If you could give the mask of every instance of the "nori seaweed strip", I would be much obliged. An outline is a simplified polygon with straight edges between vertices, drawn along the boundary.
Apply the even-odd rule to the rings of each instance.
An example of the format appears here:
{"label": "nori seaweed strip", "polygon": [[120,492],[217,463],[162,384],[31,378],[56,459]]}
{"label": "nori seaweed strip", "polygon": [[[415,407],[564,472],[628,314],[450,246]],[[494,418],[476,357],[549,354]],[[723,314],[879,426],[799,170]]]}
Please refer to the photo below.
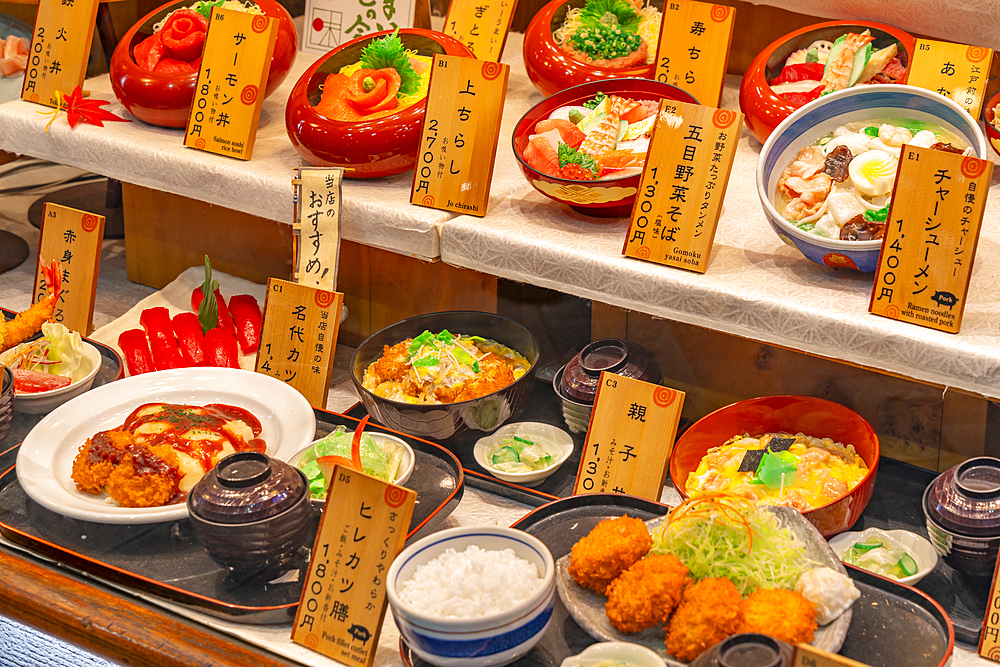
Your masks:
{"label": "nori seaweed strip", "polygon": [[747,450],[738,470],[738,472],[756,472],[764,455],[766,450],[762,449],[760,450]]}
{"label": "nori seaweed strip", "polygon": [[774,436],[769,441],[765,448],[775,453],[788,450],[795,442],[795,438],[782,437],[778,436]]}

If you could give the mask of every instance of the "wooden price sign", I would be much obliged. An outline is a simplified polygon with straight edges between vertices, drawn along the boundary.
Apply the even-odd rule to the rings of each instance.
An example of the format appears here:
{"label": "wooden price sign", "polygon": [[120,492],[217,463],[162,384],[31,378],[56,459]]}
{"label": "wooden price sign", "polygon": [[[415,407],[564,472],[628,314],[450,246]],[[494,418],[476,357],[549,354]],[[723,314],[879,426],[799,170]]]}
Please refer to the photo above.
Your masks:
{"label": "wooden price sign", "polygon": [[62,103],[57,92],[68,96],[77,86],[83,86],[92,42],[99,0],[39,0],[24,80],[20,99],[58,108]]}
{"label": "wooden price sign", "polygon": [[210,152],[246,160],[251,158],[278,26],[278,19],[232,10],[213,8],[195,92],[183,145]]}
{"label": "wooden price sign", "polygon": [[[304,23],[300,33],[300,49],[315,54],[324,54],[353,39],[374,32],[399,28],[422,27],[414,24],[415,20],[417,0],[382,0],[377,5],[370,0],[305,0]],[[429,7],[425,0],[425,9],[428,21],[430,16]]]}
{"label": "wooden price sign", "polygon": [[656,80],[674,85],[689,93],[702,104],[716,106],[720,105],[734,25],[735,8],[690,0],[665,0],[656,57]]}
{"label": "wooden price sign", "polygon": [[299,284],[311,286],[330,291],[336,290],[341,234],[341,187],[344,170],[340,168],[326,168],[298,167],[299,177],[293,180],[297,195],[295,221],[293,225],[293,251],[294,281]]}
{"label": "wooden price sign", "polygon": [[333,469],[326,502],[312,551],[308,574],[299,603],[291,638],[296,642],[346,664],[368,667],[373,663],[387,604],[385,581],[389,566],[404,545],[416,498],[416,492],[390,484],[338,464]]}
{"label": "wooden price sign", "polygon": [[452,0],[447,13],[443,32],[468,46],[478,60],[498,62],[501,57],[517,4],[517,0]]}
{"label": "wooden price sign", "polygon": [[865,664],[846,657],[826,652],[815,648],[808,644],[801,643],[796,645],[792,662],[792,667],[869,667]]}
{"label": "wooden price sign", "polygon": [[702,273],[707,269],[715,233],[743,121],[741,112],[662,100],[660,106],[637,198],[623,248],[623,255]]}
{"label": "wooden price sign", "polygon": [[454,56],[435,55],[430,79],[418,161],[411,190],[411,203],[423,206],[479,216],[485,216],[494,165],[509,72],[509,65]]}
{"label": "wooden price sign", "polygon": [[998,578],[1000,574],[1000,556],[998,556],[991,585],[987,608],[983,624],[983,630],[981,634],[978,649],[979,655],[992,660],[1000,662],[1000,592]]}
{"label": "wooden price sign", "polygon": [[975,118],[979,118],[993,55],[993,49],[917,38],[907,78],[907,84],[934,91],[950,98],[968,111]]}
{"label": "wooden price sign", "polygon": [[620,492],[659,502],[685,396],[684,392],[607,372],[602,372],[573,494]]}
{"label": "wooden price sign", "polygon": [[54,259],[60,262],[61,293],[52,318],[84,336],[89,335],[93,329],[93,315],[103,236],[105,217],[47,202],[43,209],[42,227],[33,293],[33,302],[39,302],[48,295],[49,284],[42,271],[42,265],[49,266]]}
{"label": "wooden price sign", "polygon": [[279,379],[299,390],[314,407],[325,408],[338,336],[343,294],[269,277],[265,299],[261,338],[256,357],[255,370]]}
{"label": "wooden price sign", "polygon": [[993,170],[993,161],[925,148],[903,146],[893,192],[921,193],[917,196],[893,197],[869,307],[870,313],[956,334],[960,329],[968,287]]}

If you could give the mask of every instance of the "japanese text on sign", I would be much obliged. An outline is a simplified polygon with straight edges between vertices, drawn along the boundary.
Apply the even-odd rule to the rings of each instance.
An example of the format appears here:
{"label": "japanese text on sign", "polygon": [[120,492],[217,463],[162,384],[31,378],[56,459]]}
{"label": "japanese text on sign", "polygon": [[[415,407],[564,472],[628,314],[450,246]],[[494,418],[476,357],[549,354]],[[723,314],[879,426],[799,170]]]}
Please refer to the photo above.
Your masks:
{"label": "japanese text on sign", "polygon": [[994,571],[991,587],[987,599],[987,607],[977,652],[984,657],[996,661],[1000,661],[1000,590],[998,590],[998,574],[1000,574],[1000,556],[998,556]]}
{"label": "japanese text on sign", "polygon": [[735,8],[688,0],[667,0],[664,5],[656,56],[656,80],[674,85],[689,93],[701,103],[712,106],[720,104],[733,30],[735,14]]}
{"label": "japanese text on sign", "polygon": [[305,7],[305,24],[302,37],[302,50],[324,54],[350,40],[374,32],[412,27],[414,19],[415,0],[307,0]]}
{"label": "japanese text on sign", "polygon": [[40,0],[31,39],[21,98],[28,101],[55,107],[61,106],[57,91],[68,95],[77,87],[83,85],[94,31],[98,7],[98,0]]}
{"label": "japanese text on sign", "polygon": [[469,47],[477,59],[496,62],[500,60],[506,39],[517,4],[517,0],[453,0],[449,6],[443,31]]}
{"label": "japanese text on sign", "polygon": [[340,244],[341,189],[343,169],[337,168],[328,169],[322,168],[300,167],[299,174],[296,204],[297,214],[293,229],[295,239],[294,276],[297,283],[331,291],[336,289]]}
{"label": "japanese text on sign", "polygon": [[992,49],[918,38],[909,69],[907,84],[931,90],[950,98],[968,111],[974,118],[978,119],[983,101],[993,54]]}

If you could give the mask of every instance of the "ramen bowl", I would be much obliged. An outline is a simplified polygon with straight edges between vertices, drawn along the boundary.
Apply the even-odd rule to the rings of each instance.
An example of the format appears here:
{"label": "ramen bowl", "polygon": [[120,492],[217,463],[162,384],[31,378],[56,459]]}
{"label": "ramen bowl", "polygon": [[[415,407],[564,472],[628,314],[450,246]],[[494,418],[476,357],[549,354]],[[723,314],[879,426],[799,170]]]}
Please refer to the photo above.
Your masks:
{"label": "ramen bowl", "polygon": [[546,174],[529,164],[522,156],[537,123],[546,118],[555,110],[563,106],[578,105],[595,97],[599,92],[637,100],[669,100],[697,104],[696,100],[688,93],[674,86],[648,79],[614,79],[585,83],[557,93],[541,101],[526,113],[517,124],[512,139],[513,149],[518,165],[528,182],[540,193],[581,213],[597,217],[621,217],[630,215],[642,173],[616,178],[586,181],[567,179]]}
{"label": "ramen bowl", "polygon": [[803,230],[780,215],[773,204],[778,182],[785,168],[793,161],[800,150],[848,122],[891,118],[924,121],[952,132],[972,147],[975,157],[986,157],[986,142],[979,124],[957,103],[937,93],[919,88],[890,84],[858,86],[822,96],[795,111],[780,123],[764,144],[759,156],[756,174],[758,194],[768,223],[784,243],[798,250],[808,259],[818,264],[833,268],[847,268],[873,273],[877,268],[882,240],[848,241],[823,237]]}
{"label": "ramen bowl", "polygon": [[[135,117],[147,123],[165,127],[182,128],[186,126],[197,83],[198,72],[176,73],[151,72],[138,65],[133,54],[136,46],[153,33],[153,26],[163,20],[170,12],[191,6],[190,0],[181,0],[160,6],[132,26],[118,43],[110,62],[110,78],[114,94],[126,109]],[[294,62],[297,49],[297,36],[291,16],[285,8],[275,0],[254,0],[266,16],[278,20],[277,35],[264,94],[265,98],[273,93],[286,77]]]}
{"label": "ramen bowl", "polygon": [[785,62],[793,52],[806,48],[818,39],[832,41],[849,32],[860,33],[867,29],[875,38],[872,47],[873,51],[897,43],[898,50],[897,56],[906,70],[898,83],[905,83],[909,70],[910,59],[915,43],[914,37],[903,31],[885,24],[861,21],[833,21],[803,27],[780,38],[759,53],[746,70],[740,88],[740,105],[748,128],[762,144],[782,121],[802,105],[785,99],[773,91],[768,83],[780,74]]}
{"label": "ramen bowl", "polygon": [[[624,78],[634,78],[651,79],[655,73],[655,63],[619,68],[594,66],[573,58],[556,43],[554,33],[563,23],[569,9],[582,7],[585,0],[554,0],[544,6],[533,18],[525,31],[523,45],[523,60],[529,78],[537,90],[547,96],[584,83]],[[662,0],[652,3],[662,9]]]}
{"label": "ramen bowl", "polygon": [[793,434],[801,433],[819,438],[829,438],[845,445],[853,445],[856,452],[866,464],[868,472],[853,489],[841,497],[825,505],[802,512],[803,516],[815,526],[826,539],[850,528],[860,516],[872,495],[879,459],[879,443],[877,435],[865,419],[849,408],[828,400],[806,396],[778,395],[744,400],[719,409],[697,421],[678,439],[671,456],[670,473],[674,486],[683,497],[687,497],[686,486],[689,475],[694,472],[709,449],[722,445],[731,438],[742,434],[757,435],[780,432]]}
{"label": "ramen bowl", "polygon": [[[376,39],[391,35],[393,31],[382,31],[354,39],[336,48],[320,58],[301,75],[290,93],[285,111],[286,131],[294,147],[310,165],[325,167],[343,167],[348,178],[373,178],[393,175],[412,170],[416,164],[421,129],[426,108],[426,98],[393,114],[370,120],[350,121],[333,120],[315,111],[322,97],[322,85],[328,76],[359,60],[363,49]],[[409,28],[398,31],[405,48],[423,56],[450,55],[473,58],[473,53],[456,39],[435,31]]]}
{"label": "ramen bowl", "polygon": [[[524,408],[530,395],[539,355],[539,342],[528,329],[511,319],[490,313],[474,311],[448,311],[413,317],[390,326],[369,337],[357,348],[352,364],[352,381],[371,417],[384,426],[406,434],[433,440],[445,446],[455,445],[491,433],[516,416]],[[525,374],[506,387],[476,399],[444,404],[420,404],[397,401],[379,396],[363,386],[365,370],[382,356],[383,348],[417,336],[426,330],[436,334],[446,329],[454,334],[474,335],[495,341],[518,352],[531,364]]]}

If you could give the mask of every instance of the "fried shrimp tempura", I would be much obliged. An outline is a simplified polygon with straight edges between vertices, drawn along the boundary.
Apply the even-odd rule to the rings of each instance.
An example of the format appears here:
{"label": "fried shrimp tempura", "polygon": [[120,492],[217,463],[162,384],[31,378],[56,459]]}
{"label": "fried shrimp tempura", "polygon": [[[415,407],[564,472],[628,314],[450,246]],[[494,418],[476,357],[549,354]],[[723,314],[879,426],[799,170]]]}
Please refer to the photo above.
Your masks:
{"label": "fried shrimp tempura", "polygon": [[644,522],[637,518],[624,516],[602,521],[586,536],[577,542],[571,549],[571,563],[567,571],[577,583],[600,594],[604,594],[609,584],[623,572],[645,556],[652,547],[652,539]]}
{"label": "fried shrimp tempura", "polygon": [[679,661],[690,662],[712,646],[738,631],[742,623],[742,598],[735,586],[727,579],[706,578],[686,588],[683,593],[680,604],[669,622],[665,641],[667,651]]}
{"label": "fried shrimp tempura", "polygon": [[739,632],[753,632],[766,634],[790,644],[812,642],[817,627],[815,606],[796,591],[758,588],[743,602],[743,623]]}
{"label": "fried shrimp tempura", "polygon": [[615,628],[624,633],[634,633],[668,620],[681,598],[682,592],[691,581],[688,569],[674,555],[650,555],[636,563],[614,580],[607,588],[608,599],[605,608],[608,619]]}

